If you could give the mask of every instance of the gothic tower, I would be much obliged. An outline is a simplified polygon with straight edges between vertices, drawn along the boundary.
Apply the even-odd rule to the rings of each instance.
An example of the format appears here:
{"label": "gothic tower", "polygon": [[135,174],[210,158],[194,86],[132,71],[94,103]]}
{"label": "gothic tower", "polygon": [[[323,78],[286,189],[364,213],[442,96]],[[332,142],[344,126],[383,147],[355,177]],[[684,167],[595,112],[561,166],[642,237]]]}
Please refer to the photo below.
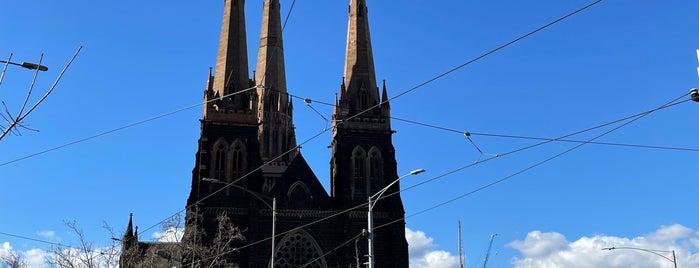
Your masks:
{"label": "gothic tower", "polygon": [[296,143],[292,118],[292,111],[293,107],[286,88],[286,80],[283,45],[280,6],[279,0],[264,1],[263,16],[258,53],[257,69],[255,79],[258,85],[257,94],[261,97],[258,106],[258,114],[259,126],[258,137],[261,142],[261,151],[262,161],[271,162],[264,167],[265,174],[269,176],[278,176],[285,171],[286,167],[297,153],[292,149],[296,147]]}
{"label": "gothic tower", "polygon": [[[331,196],[346,208],[367,202],[368,197],[398,179],[395,152],[392,142],[392,131],[390,123],[390,111],[385,82],[380,96],[376,80],[369,27],[368,12],[365,0],[350,0],[346,55],[343,81],[340,87],[340,98],[336,101],[333,119],[333,129],[331,169]],[[383,245],[375,251],[377,266],[389,265],[393,267],[408,267],[407,243],[405,237],[404,211],[400,195],[392,195],[379,201],[375,207],[375,226],[393,222],[386,227],[375,230],[376,244]],[[345,229],[352,233],[362,230],[367,222],[347,221]],[[385,193],[390,194],[400,190],[398,182]],[[354,212],[359,215],[367,210],[364,206],[360,211]]]}
{"label": "gothic tower", "polygon": [[[262,163],[260,156],[260,148],[257,136],[258,125],[256,111],[258,98],[254,81],[249,78],[244,10],[245,0],[225,0],[224,11],[216,65],[215,76],[210,73],[204,95],[205,102],[203,116],[201,120],[201,131],[192,174],[192,187],[187,203],[185,239],[191,239],[190,243],[209,243],[215,236],[218,226],[217,218],[223,214],[240,221],[242,226],[246,223],[244,217],[237,218],[239,207],[247,205],[250,197],[240,193],[239,187],[260,189],[261,172],[254,172]],[[225,186],[233,181],[238,188]]]}

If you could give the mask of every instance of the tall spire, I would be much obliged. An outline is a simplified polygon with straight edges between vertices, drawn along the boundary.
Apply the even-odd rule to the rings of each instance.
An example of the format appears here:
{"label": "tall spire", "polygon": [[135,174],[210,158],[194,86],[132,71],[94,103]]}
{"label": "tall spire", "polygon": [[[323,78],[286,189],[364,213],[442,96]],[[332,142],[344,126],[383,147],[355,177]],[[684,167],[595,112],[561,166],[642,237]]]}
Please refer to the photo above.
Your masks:
{"label": "tall spire", "polygon": [[[376,79],[369,27],[368,12],[365,0],[351,0],[349,8],[349,17],[347,37],[346,57],[344,71],[344,81],[345,88],[341,93],[340,99],[345,101],[349,98],[356,100],[352,108],[365,108],[379,103],[379,94]],[[359,97],[360,91],[366,91],[360,94],[366,94],[364,103],[360,103]]]}
{"label": "tall spire", "polygon": [[[257,64],[256,75],[255,79],[258,84],[264,86],[264,88],[259,88],[258,93],[261,100],[269,96],[269,92],[286,93],[286,81],[282,34],[280,8],[280,4],[279,0],[265,0],[263,13]],[[270,110],[271,107],[260,106]],[[263,92],[268,94],[262,94]]]}
{"label": "tall spire", "polygon": [[121,241],[122,241],[122,247],[126,248],[130,248],[138,242],[137,230],[137,226],[136,229],[136,234],[134,234],[133,221],[133,213],[130,213],[128,224],[124,234]]}
{"label": "tall spire", "polygon": [[250,83],[249,80],[248,66],[246,33],[244,9],[245,0],[225,0],[223,19],[220,38],[218,52],[213,89],[218,96],[223,96],[248,88]]}
{"label": "tall spire", "polygon": [[[293,148],[296,144],[293,128],[291,108],[286,86],[286,80],[281,18],[281,6],[279,0],[264,0],[262,22],[255,80],[258,86],[257,93],[259,97],[258,108],[258,119],[260,123],[258,133],[262,157],[265,161],[274,159]],[[296,153],[279,158],[280,162],[290,160]]]}

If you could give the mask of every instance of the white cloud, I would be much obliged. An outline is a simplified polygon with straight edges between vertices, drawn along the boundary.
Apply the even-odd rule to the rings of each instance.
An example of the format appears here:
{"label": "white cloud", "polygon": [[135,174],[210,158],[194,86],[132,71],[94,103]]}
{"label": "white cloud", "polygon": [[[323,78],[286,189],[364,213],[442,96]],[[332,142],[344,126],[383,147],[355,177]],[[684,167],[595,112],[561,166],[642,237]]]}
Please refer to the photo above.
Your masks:
{"label": "white cloud", "polygon": [[454,268],[458,267],[459,263],[458,257],[446,251],[434,249],[433,239],[429,237],[422,231],[414,231],[408,228],[405,229],[406,235],[407,242],[408,240],[410,261],[409,267],[414,268]]}
{"label": "white cloud", "polygon": [[47,231],[38,231],[37,234],[38,236],[49,239],[58,239],[56,236],[55,232],[50,230],[45,230]]}
{"label": "white cloud", "polygon": [[632,249],[600,250],[607,247],[626,247],[667,251],[665,252],[656,252],[672,260],[672,249],[676,254],[678,267],[688,268],[699,268],[699,249],[697,241],[699,241],[699,233],[679,224],[668,226],[663,226],[651,234],[633,238],[628,238],[600,235],[580,238],[570,243],[561,233],[534,231],[530,232],[524,240],[511,242],[509,246],[519,251],[522,256],[512,259],[513,268],[552,268],[556,267],[579,268],[588,267],[611,268],[631,267],[642,268],[672,267],[672,261],[657,255],[639,250]]}
{"label": "white cloud", "polygon": [[538,231],[534,231],[527,234],[527,236],[524,241],[516,241],[511,243],[510,246],[520,251],[523,255],[536,257],[549,255],[549,254],[567,249],[568,243],[563,235],[554,232],[544,233]]}
{"label": "white cloud", "polygon": [[47,258],[49,255],[49,253],[41,249],[32,249],[22,253],[23,256],[27,262],[28,266],[28,268],[40,268],[49,267],[46,263]]}
{"label": "white cloud", "polygon": [[153,233],[152,237],[157,241],[160,242],[180,242],[184,234],[184,228],[182,227],[170,227],[168,228],[162,232],[157,232]]}
{"label": "white cloud", "polygon": [[10,255],[13,251],[13,250],[9,242],[4,242],[0,248],[0,257],[6,257]]}

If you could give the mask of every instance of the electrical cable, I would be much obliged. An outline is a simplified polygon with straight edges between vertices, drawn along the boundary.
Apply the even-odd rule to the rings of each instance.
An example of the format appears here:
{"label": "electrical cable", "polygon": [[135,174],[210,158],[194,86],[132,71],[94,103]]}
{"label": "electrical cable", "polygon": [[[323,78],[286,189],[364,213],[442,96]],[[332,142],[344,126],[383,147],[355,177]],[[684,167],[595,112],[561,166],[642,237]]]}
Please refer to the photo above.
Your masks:
{"label": "electrical cable", "polygon": [[299,266],[299,268],[303,268],[319,260],[332,253],[346,245],[351,242],[357,239],[363,235],[364,233],[362,232],[353,237],[336,247],[320,256],[314,259],[303,265]]}
{"label": "electrical cable", "polygon": [[[590,143],[580,143],[570,148],[527,167],[500,179],[481,186],[473,190],[442,202],[430,207],[404,217],[382,225],[377,227],[377,229],[424,213],[450,203],[471,195],[511,179],[516,176],[517,176],[542,165]],[[676,103],[675,102],[686,95],[684,93],[682,96],[658,107],[654,109],[638,114],[634,117],[628,119],[628,121],[590,139],[589,141],[593,141],[611,133],[650,114],[657,111],[683,103],[690,101],[686,100]],[[401,193],[425,183],[423,182],[400,191],[389,194],[387,197],[395,194]],[[437,177],[437,179],[464,169],[463,167],[448,172]],[[433,179],[427,181],[433,181]]]}
{"label": "electrical cable", "polygon": [[[0,167],[33,157],[80,143],[99,137],[107,135],[116,132],[152,121],[178,113],[187,110],[200,106],[207,103],[216,101],[219,99],[214,99],[202,102],[182,108],[173,111],[158,115],[122,126],[90,136],[83,138],[58,146],[54,147],[18,158],[4,163],[0,163]],[[231,93],[220,98],[224,98],[249,91],[258,87],[252,87],[237,92]]]}
{"label": "electrical cable", "polygon": [[66,246],[61,244],[44,240],[37,239],[25,236],[18,235],[2,232],[0,232],[0,235],[3,235],[32,241],[37,242],[48,244],[54,246]]}
{"label": "electrical cable", "polygon": [[695,152],[699,152],[699,149],[695,148],[672,147],[668,146],[648,145],[636,144],[620,143],[587,141],[566,139],[537,137],[516,135],[498,134],[490,133],[468,132],[461,131],[454,129],[421,122],[395,117],[390,117],[395,120],[413,124],[450,132],[462,134],[467,133],[471,135],[501,138],[524,139],[529,140],[552,141],[572,143],[584,143],[596,145],[601,145],[625,147],[640,148],[652,149],[671,150]]}

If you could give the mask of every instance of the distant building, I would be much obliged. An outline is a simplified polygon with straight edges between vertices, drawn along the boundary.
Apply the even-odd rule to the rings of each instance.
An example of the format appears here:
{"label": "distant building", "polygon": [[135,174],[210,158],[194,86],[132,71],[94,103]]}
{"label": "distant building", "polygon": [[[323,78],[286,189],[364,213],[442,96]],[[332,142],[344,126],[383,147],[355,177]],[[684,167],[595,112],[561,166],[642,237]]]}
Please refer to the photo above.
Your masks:
{"label": "distant building", "polygon": [[[248,69],[244,6],[244,0],[226,0],[215,72],[209,76],[204,96],[205,104],[192,178],[192,185],[186,208],[185,235],[180,245],[139,242],[137,232],[133,231],[131,219],[123,240],[122,267],[139,266],[139,262],[148,258],[160,259],[157,265],[197,267],[198,263],[218,258],[246,267],[270,267],[272,252],[272,198],[276,199],[276,219],[274,257],[274,267],[350,267],[365,266],[367,251],[367,238],[362,235],[367,226],[367,198],[398,178],[390,118],[390,111],[385,82],[380,89],[376,81],[366,5],[365,0],[350,0],[347,45],[344,75],[334,107],[330,167],[330,195],[323,187],[297,148],[293,122],[293,100],[287,93],[279,0],[264,0],[262,27],[255,77],[251,78]],[[377,267],[408,267],[408,245],[405,238],[404,208],[399,194],[381,200],[374,208],[375,236],[375,262]],[[212,257],[196,253],[193,248],[216,245],[220,215],[225,215],[245,238],[225,243],[226,249]],[[387,193],[399,191],[398,182]]]}

